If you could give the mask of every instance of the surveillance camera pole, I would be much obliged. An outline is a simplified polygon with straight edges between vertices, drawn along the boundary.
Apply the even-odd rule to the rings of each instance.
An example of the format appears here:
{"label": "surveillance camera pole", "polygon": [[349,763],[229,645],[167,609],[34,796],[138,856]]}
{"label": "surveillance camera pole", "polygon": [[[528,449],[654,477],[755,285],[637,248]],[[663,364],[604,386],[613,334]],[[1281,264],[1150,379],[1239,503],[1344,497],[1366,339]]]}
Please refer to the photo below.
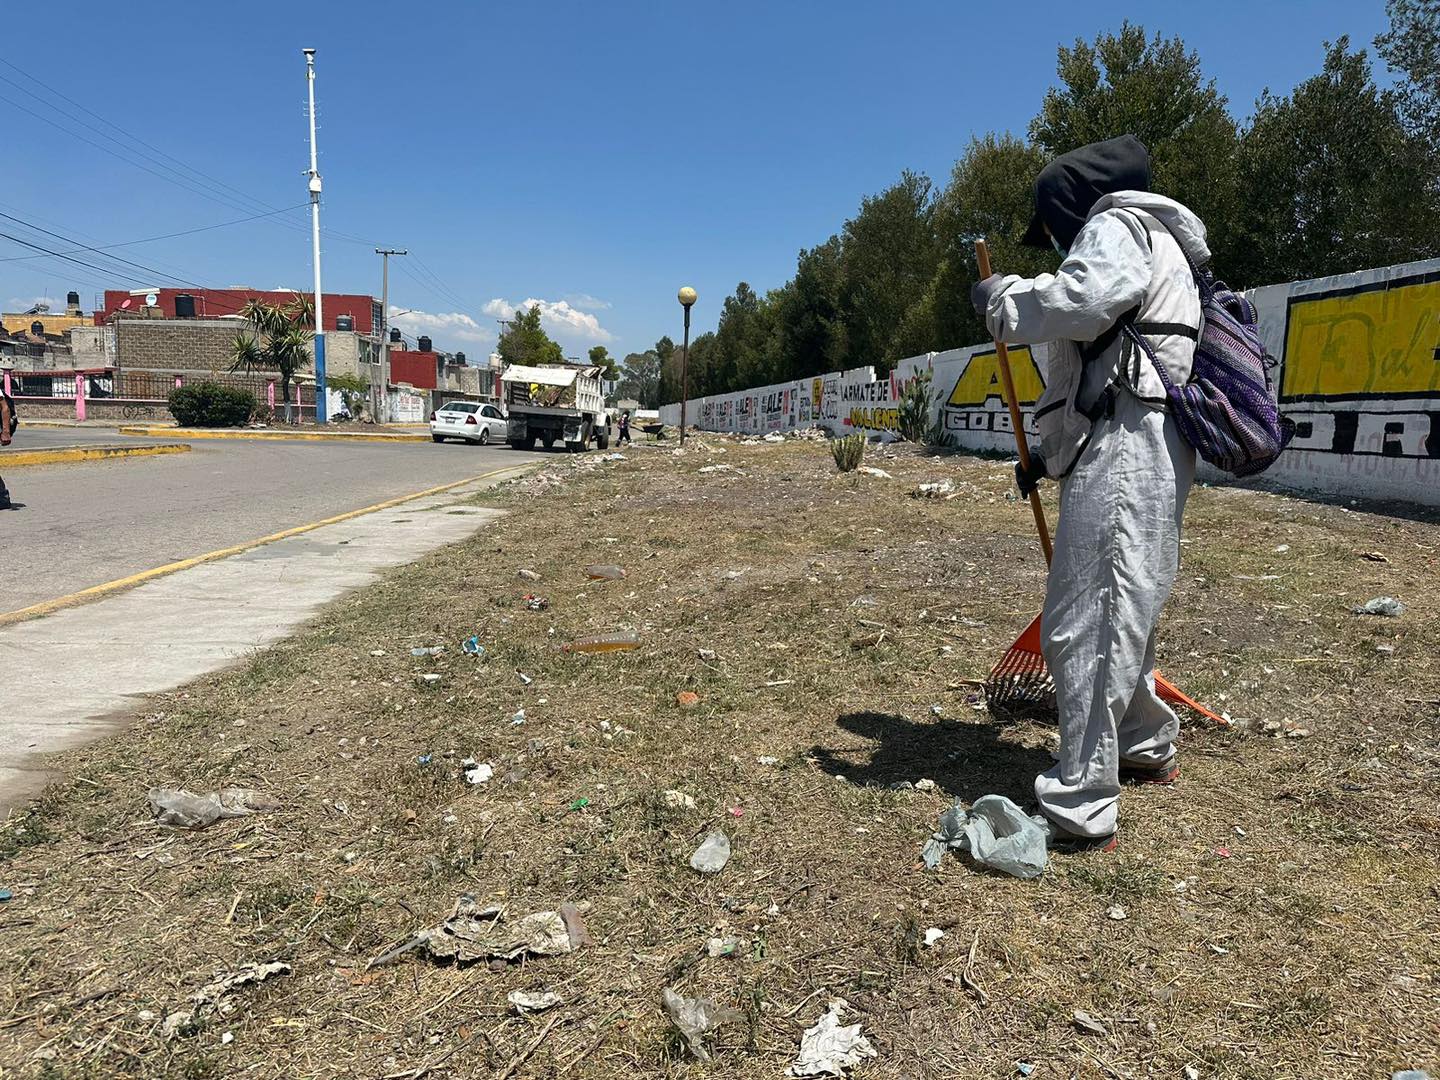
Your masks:
{"label": "surveillance camera pole", "polygon": [[316,380],[315,395],[315,415],[317,424],[324,424],[327,418],[326,399],[326,371],[324,341],[323,298],[321,278],[320,223],[320,202],[322,187],[318,166],[316,139],[314,48],[307,48],[303,50],[306,60],[309,112],[310,165],[308,172],[308,189],[312,214],[312,255],[314,275],[314,363]]}
{"label": "surveillance camera pole", "polygon": [[380,366],[378,390],[372,394],[374,405],[372,411],[377,423],[385,423],[388,419],[389,340],[388,325],[388,260],[391,255],[402,256],[409,254],[406,250],[376,248],[376,253],[382,255],[382,299],[380,337],[381,343]]}

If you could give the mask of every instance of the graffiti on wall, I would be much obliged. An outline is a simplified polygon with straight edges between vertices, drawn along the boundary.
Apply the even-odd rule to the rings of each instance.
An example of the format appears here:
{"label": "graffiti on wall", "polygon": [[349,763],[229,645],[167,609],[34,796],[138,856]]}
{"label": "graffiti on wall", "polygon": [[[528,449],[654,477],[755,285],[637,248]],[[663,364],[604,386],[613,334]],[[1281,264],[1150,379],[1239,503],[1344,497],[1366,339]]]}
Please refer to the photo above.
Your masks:
{"label": "graffiti on wall", "polygon": [[1340,455],[1371,455],[1394,458],[1440,459],[1440,413],[1431,408],[1440,396],[1440,273],[1431,273],[1288,297],[1282,371],[1278,396],[1283,412],[1297,423],[1293,449]]}
{"label": "graffiti on wall", "polygon": [[[945,427],[948,432],[1011,432],[1012,424],[1005,404],[997,351],[993,348],[975,351],[961,362],[951,390],[943,399],[942,407]],[[1029,427],[1028,407],[1032,407],[1043,392],[1044,383],[1034,356],[1029,347],[1016,347],[1007,352],[1019,402]],[[937,371],[943,371],[957,365],[937,365]]]}

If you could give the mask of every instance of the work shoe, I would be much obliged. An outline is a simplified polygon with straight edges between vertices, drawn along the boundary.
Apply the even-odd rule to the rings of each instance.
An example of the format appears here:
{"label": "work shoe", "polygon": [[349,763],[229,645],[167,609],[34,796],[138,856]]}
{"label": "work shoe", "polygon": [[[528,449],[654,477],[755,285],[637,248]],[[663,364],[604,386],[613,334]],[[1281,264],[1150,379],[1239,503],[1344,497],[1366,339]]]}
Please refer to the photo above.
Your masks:
{"label": "work shoe", "polygon": [[1048,834],[1047,841],[1047,849],[1069,854],[1090,851],[1098,851],[1102,853],[1110,853],[1118,850],[1118,834],[1114,833],[1099,837],[1087,837],[1069,832],[1060,827],[1040,809],[1036,807],[1035,812],[1044,819]]}
{"label": "work shoe", "polygon": [[1177,759],[1173,757],[1167,761],[1158,765],[1147,765],[1122,763],[1119,768],[1120,781],[1135,784],[1147,784],[1170,785],[1179,780],[1180,770]]}

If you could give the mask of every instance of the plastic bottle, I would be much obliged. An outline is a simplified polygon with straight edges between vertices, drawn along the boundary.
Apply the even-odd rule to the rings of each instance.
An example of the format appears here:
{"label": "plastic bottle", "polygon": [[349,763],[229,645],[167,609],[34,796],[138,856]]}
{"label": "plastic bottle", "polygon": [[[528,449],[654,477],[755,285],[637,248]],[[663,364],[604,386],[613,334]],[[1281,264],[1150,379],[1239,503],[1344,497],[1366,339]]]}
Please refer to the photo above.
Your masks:
{"label": "plastic bottle", "polygon": [[627,574],[626,570],[618,565],[608,564],[591,564],[584,569],[588,578],[599,580],[617,580],[625,578]]}
{"label": "plastic bottle", "polygon": [[626,651],[637,648],[640,643],[639,635],[632,631],[627,631],[583,638],[561,645],[560,650],[569,653],[600,653]]}

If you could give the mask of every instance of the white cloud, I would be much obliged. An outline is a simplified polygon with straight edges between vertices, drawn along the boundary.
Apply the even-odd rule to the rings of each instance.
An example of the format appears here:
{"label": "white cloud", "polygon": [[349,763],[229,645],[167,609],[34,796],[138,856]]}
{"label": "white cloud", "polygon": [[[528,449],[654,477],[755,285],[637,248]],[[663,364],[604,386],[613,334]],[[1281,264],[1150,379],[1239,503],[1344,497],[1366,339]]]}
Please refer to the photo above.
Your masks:
{"label": "white cloud", "polygon": [[7,302],[10,312],[15,313],[26,311],[38,304],[48,304],[51,311],[63,311],[65,304],[63,300],[45,296],[33,296],[31,297],[11,297]]}
{"label": "white cloud", "polygon": [[496,332],[479,324],[470,316],[460,312],[436,313],[413,310],[407,311],[395,305],[390,306],[389,324],[413,336],[424,334],[433,338],[441,345],[448,345],[452,343],[490,343],[496,339]]}
{"label": "white cloud", "polygon": [[596,311],[609,309],[613,306],[610,302],[597,298],[586,293],[566,295],[565,299],[573,308],[589,311]]}
{"label": "white cloud", "polygon": [[539,306],[542,326],[548,331],[558,337],[589,342],[609,342],[614,340],[613,335],[602,327],[595,315],[581,310],[565,300],[552,301],[533,298],[526,299],[521,304],[514,304],[502,298],[496,298],[487,302],[482,309],[484,314],[503,319],[510,319],[517,311]]}

